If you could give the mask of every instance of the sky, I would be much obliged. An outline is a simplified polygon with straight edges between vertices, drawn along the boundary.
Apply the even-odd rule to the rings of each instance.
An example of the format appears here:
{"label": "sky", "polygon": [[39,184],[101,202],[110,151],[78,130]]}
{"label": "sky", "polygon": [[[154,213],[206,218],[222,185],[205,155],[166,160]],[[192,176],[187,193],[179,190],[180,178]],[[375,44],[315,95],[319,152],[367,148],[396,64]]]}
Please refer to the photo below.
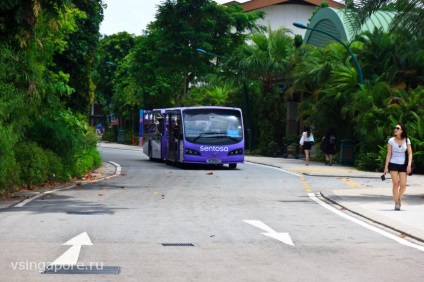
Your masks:
{"label": "sky", "polygon": [[[107,35],[115,34],[119,32],[125,31],[131,34],[141,35],[143,30],[146,28],[149,23],[155,20],[156,6],[161,4],[164,0],[103,0],[103,3],[107,4],[107,8],[104,12],[104,19],[100,27],[100,33]],[[230,0],[214,0],[219,4],[230,2]],[[238,2],[247,2],[238,0]]]}

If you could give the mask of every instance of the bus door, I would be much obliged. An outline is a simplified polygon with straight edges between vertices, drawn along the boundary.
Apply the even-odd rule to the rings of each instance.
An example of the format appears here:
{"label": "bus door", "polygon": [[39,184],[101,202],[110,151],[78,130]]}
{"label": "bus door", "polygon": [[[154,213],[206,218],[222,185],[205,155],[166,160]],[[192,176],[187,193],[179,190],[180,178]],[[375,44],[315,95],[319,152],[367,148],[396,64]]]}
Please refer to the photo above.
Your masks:
{"label": "bus door", "polygon": [[181,113],[178,111],[171,111],[167,113],[167,117],[168,125],[167,123],[166,148],[167,153],[166,156],[166,161],[176,162],[179,158],[179,150],[180,142],[182,142],[182,132]]}
{"label": "bus door", "polygon": [[162,141],[164,130],[164,117],[161,111],[155,111],[153,112],[154,118],[153,131],[152,135],[151,140],[152,157],[155,159],[163,159],[162,154]]}

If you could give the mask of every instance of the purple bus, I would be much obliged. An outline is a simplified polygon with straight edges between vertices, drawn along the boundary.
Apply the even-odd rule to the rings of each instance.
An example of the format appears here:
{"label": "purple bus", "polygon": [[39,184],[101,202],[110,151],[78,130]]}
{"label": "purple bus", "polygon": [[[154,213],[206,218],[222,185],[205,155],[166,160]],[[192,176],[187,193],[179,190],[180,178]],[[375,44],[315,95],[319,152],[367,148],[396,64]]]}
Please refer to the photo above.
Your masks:
{"label": "purple bus", "polygon": [[222,165],[227,164],[233,169],[237,167],[237,163],[244,163],[244,135],[242,114],[241,109],[237,108],[210,106],[203,106],[201,107],[183,107],[177,108],[157,109],[149,111],[143,111],[143,122],[141,136],[143,151],[151,160],[155,159],[164,161],[167,163],[181,164],[185,163]]}

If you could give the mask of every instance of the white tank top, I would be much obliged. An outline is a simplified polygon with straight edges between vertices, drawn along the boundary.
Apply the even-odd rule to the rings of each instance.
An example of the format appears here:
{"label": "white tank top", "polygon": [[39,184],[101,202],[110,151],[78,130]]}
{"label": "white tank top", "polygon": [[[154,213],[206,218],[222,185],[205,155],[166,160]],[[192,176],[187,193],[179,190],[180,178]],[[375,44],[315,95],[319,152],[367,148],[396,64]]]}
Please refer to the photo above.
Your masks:
{"label": "white tank top", "polygon": [[393,137],[389,139],[388,144],[390,144],[392,147],[392,153],[391,157],[390,162],[396,164],[405,164],[405,152],[407,149],[407,145],[411,145],[411,143],[409,139],[408,138],[406,143],[404,138],[403,143],[400,147],[395,141],[395,137]]}

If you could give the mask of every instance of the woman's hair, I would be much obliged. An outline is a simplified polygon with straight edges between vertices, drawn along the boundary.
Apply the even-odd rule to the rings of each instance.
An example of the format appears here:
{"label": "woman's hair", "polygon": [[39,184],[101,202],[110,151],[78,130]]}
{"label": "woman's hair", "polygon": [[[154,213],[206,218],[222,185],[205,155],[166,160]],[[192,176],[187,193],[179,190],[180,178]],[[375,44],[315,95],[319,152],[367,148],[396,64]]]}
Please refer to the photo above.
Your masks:
{"label": "woman's hair", "polygon": [[397,124],[401,127],[402,131],[401,136],[402,139],[406,139],[407,137],[407,130],[404,124],[403,123],[399,123]]}
{"label": "woman's hair", "polygon": [[309,126],[305,126],[307,127],[304,127],[304,131],[307,132],[307,137],[309,137],[311,132],[311,130]]}
{"label": "woman's hair", "polygon": [[336,137],[336,131],[335,127],[331,127],[327,129],[325,136],[325,138],[328,138],[329,139],[331,135],[335,135],[333,136]]}

